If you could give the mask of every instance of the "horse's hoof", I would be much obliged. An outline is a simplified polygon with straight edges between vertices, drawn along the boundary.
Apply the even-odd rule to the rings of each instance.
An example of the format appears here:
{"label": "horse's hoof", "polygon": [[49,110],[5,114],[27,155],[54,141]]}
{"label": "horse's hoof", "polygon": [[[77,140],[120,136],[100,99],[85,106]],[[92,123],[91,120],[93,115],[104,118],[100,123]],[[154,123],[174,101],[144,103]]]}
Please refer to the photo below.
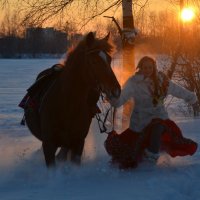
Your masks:
{"label": "horse's hoof", "polygon": [[46,162],[46,165],[48,169],[52,169],[56,168],[56,162],[54,161],[50,161],[52,162]]}

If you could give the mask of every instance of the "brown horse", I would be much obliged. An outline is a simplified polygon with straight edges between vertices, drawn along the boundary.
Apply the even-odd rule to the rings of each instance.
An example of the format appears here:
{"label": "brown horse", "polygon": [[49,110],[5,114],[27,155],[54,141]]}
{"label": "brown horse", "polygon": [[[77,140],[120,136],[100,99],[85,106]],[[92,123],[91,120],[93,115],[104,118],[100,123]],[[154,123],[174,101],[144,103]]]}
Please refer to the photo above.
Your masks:
{"label": "brown horse", "polygon": [[85,138],[87,135],[100,93],[103,92],[110,97],[112,96],[119,97],[121,91],[120,86],[111,67],[111,58],[109,54],[112,50],[112,46],[108,42],[108,36],[102,39],[97,39],[91,31],[77,46],[74,50],[70,52],[65,61],[63,69],[59,76],[43,98],[39,114],[42,144],[44,154],[47,167],[55,165],[55,155],[58,147],[63,147],[66,152],[71,151],[71,161],[79,164],[81,161],[81,157],[83,150]]}

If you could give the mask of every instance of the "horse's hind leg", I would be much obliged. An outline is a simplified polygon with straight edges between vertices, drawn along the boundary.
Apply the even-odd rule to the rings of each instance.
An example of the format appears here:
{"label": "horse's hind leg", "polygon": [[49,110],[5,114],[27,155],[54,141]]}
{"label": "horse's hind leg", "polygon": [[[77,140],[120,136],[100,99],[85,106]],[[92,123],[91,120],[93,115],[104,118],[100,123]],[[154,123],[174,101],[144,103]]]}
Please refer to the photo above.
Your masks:
{"label": "horse's hind leg", "polygon": [[76,164],[79,165],[81,164],[81,158],[84,146],[85,139],[84,141],[84,139],[80,139],[73,142],[75,143],[72,144],[71,151],[71,161]]}
{"label": "horse's hind leg", "polygon": [[55,166],[55,155],[57,148],[57,146],[52,143],[48,142],[43,142],[42,145],[45,158],[46,164],[47,167],[51,167]]}

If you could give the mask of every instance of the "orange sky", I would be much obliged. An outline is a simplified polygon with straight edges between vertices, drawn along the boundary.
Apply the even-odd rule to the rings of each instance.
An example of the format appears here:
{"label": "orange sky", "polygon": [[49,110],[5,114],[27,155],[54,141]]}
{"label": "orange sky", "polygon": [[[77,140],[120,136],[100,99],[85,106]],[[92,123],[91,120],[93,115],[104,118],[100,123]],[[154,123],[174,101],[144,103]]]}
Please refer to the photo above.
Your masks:
{"label": "orange sky", "polygon": [[[149,0],[149,8],[153,11],[170,10],[168,9],[172,10],[175,8],[166,0]],[[103,20],[107,20],[107,21],[109,20],[102,17],[99,17],[95,23],[96,24],[101,21],[102,22]],[[115,17],[120,17],[121,15],[121,10],[123,9],[119,8],[118,10],[118,14],[115,15]],[[79,11],[76,14],[74,11],[73,16],[78,18],[80,14]],[[1,17],[1,16],[3,12],[2,13],[0,9],[0,19]],[[15,0],[11,0],[10,2],[14,3]],[[84,32],[84,27],[83,30]],[[142,0],[144,1],[146,0]],[[111,15],[112,17],[112,14]],[[48,27],[48,24],[47,25]]]}

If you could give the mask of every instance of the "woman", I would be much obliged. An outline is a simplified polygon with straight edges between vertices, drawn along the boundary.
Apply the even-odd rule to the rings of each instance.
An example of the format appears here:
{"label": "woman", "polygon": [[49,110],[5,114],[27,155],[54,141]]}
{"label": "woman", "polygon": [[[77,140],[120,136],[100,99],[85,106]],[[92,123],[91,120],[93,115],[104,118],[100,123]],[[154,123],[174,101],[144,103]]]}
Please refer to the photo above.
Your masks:
{"label": "woman", "polygon": [[[133,133],[138,135],[137,140],[134,145],[134,153],[138,153],[138,149],[141,149],[141,145],[145,146],[144,151],[145,156],[151,160],[157,160],[159,156],[159,152],[161,148],[161,140],[164,133],[169,132],[169,128],[174,128],[181,134],[180,129],[179,131],[175,123],[170,120],[164,106],[164,98],[169,94],[175,97],[183,99],[190,104],[194,104],[197,102],[197,98],[195,94],[181,87],[167,78],[163,73],[157,71],[156,62],[150,57],[144,56],[139,62],[137,67],[138,71],[135,75],[131,76],[127,81],[122,91],[119,99],[111,99],[110,102],[114,107],[119,107],[125,103],[128,99],[132,98],[134,102],[134,107],[131,115],[129,127],[123,134],[126,138],[127,142],[126,143],[132,139],[128,137]],[[142,144],[146,141],[146,145]],[[108,142],[106,148],[109,147]],[[113,157],[112,153],[110,153]]]}

